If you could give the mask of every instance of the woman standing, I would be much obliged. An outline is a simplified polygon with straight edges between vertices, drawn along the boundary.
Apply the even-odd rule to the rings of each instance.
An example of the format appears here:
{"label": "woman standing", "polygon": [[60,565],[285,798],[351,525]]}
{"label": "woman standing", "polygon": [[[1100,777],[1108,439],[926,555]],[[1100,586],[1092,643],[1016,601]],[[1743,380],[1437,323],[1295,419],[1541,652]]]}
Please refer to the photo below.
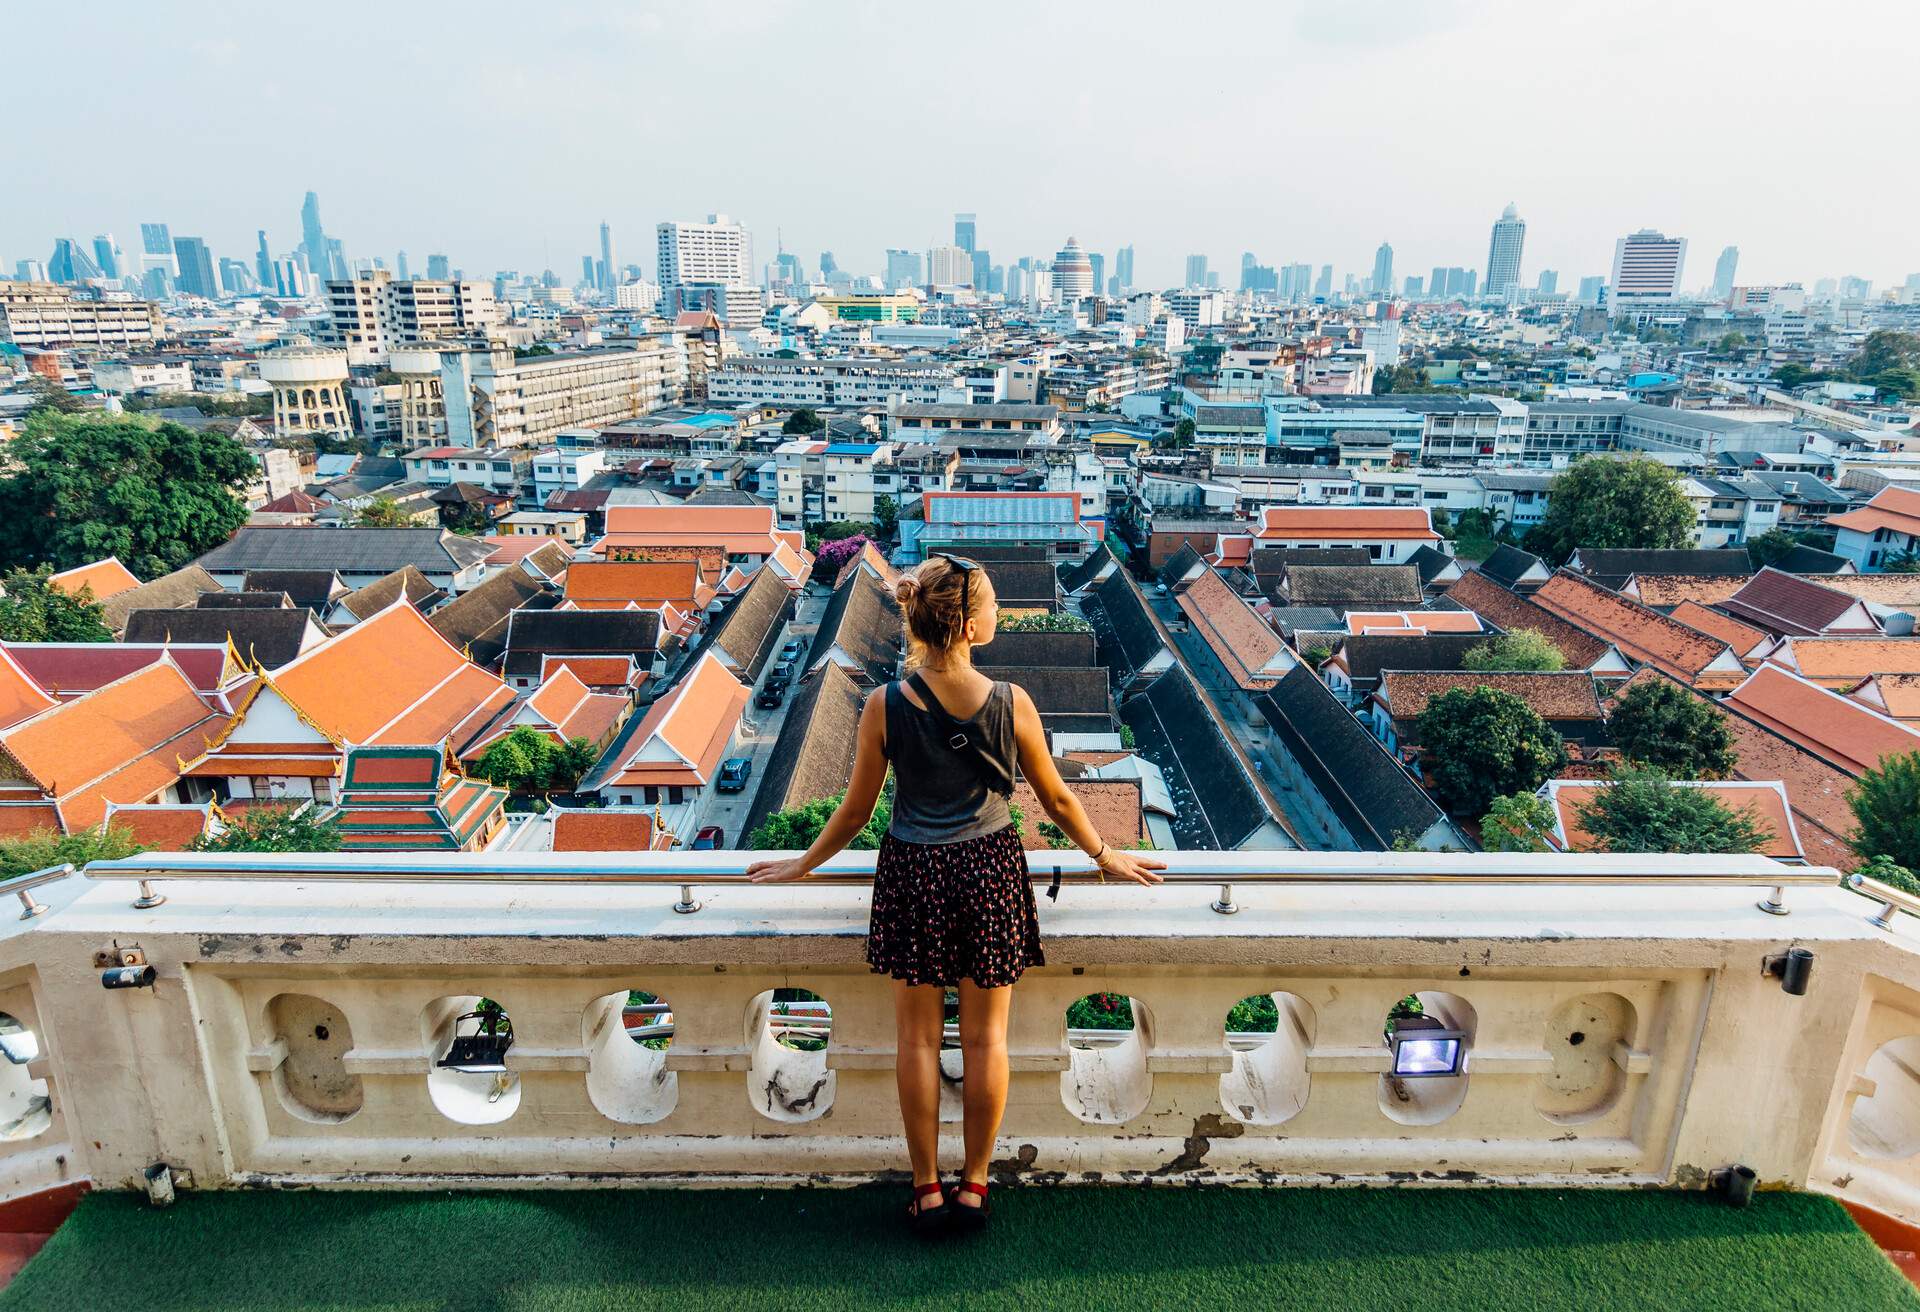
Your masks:
{"label": "woman standing", "polygon": [[[1050,817],[1108,875],[1144,884],[1158,884],[1164,863],[1107,845],[1056,771],[1036,706],[1019,686],[990,680],[973,668],[971,653],[995,635],[997,607],[990,581],[976,561],[937,553],[895,585],[907,632],[909,677],[869,694],[859,724],[855,758],[845,797],[808,851],[795,859],[755,862],[747,871],[755,882],[799,880],[842,849],[869,821],[890,763],[896,776],[892,821],[878,854],[866,955],[874,971],[891,975],[896,1014],[897,1083],[915,1189],[908,1216],[918,1230],[952,1222],[973,1229],[986,1224],[987,1172],[1008,1092],[1006,1033],[1012,986],[1028,966],[1044,965],[1029,870],[1009,806],[1017,766]],[[957,987],[962,1051],[965,1159],[957,1191],[949,1199],[939,1183],[936,1157],[945,990]]]}

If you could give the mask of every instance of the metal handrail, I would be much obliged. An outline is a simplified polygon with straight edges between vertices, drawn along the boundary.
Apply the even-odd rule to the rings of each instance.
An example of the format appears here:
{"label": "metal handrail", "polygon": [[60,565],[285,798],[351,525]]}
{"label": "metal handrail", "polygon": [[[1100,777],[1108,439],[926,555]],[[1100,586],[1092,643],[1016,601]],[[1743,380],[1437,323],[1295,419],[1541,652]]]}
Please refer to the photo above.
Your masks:
{"label": "metal handrail", "polygon": [[63,863],[0,881],[0,895],[12,894],[18,897],[22,907],[20,920],[29,920],[44,914],[49,908],[32,896],[33,890],[63,879],[75,873],[75,867],[70,863]]}
{"label": "metal handrail", "polygon": [[1880,908],[1868,919],[1879,928],[1891,928],[1896,910],[1904,911],[1911,915],[1920,916],[1920,898],[1892,886],[1856,873],[1845,877],[1845,885],[1852,890],[1881,903]]}
{"label": "metal handrail", "polygon": [[[1760,908],[1785,915],[1784,890],[1787,886],[1837,885],[1840,873],[1832,868],[1786,865],[1758,856],[1568,854],[1552,853],[1351,853],[1274,851],[1155,853],[1168,867],[1160,874],[1168,884],[1212,884],[1220,888],[1213,910],[1233,914],[1233,884],[1537,885],[1542,886],[1631,885],[1764,887],[1771,891]],[[150,852],[87,864],[83,872],[91,880],[134,880],[140,884],[139,908],[157,907],[165,899],[152,888],[156,880],[242,880],[275,882],[474,883],[679,886],[678,912],[699,911],[695,888],[746,885],[745,868],[754,861],[798,855],[790,852],[684,851],[555,856],[551,853],[283,854]],[[1035,882],[1107,883],[1085,853],[1036,849],[1027,854],[1031,877]],[[872,883],[875,853],[845,852],[825,862],[804,882],[811,885],[862,886]]]}

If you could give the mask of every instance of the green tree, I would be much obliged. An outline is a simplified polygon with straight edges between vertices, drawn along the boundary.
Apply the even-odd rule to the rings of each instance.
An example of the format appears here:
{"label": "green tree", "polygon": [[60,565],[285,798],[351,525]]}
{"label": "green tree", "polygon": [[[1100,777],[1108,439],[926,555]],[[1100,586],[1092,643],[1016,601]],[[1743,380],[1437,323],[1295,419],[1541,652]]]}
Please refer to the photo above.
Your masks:
{"label": "green tree", "polygon": [[8,470],[0,479],[0,560],[15,565],[46,561],[64,569],[115,555],[136,574],[150,579],[178,568],[228,539],[248,517],[240,491],[256,472],[253,456],[231,436],[127,417],[41,414],[28,421],[24,434],[8,446]]}
{"label": "green tree", "polygon": [[1478,816],[1487,814],[1495,797],[1534,790],[1569,760],[1562,738],[1524,701],[1504,691],[1483,687],[1451,689],[1430,702],[1417,721],[1422,773],[1435,797],[1451,814]]}
{"label": "green tree", "polygon": [[1692,544],[1696,522],[1695,509],[1683,492],[1680,476],[1674,469],[1642,455],[1623,460],[1598,455],[1580,459],[1553,480],[1546,516],[1527,534],[1527,548],[1559,565],[1577,548],[1681,548]]}
{"label": "green tree", "polygon": [[12,642],[111,642],[114,636],[104,621],[102,608],[94,599],[90,588],[84,587],[75,595],[47,585],[52,569],[44,565],[35,570],[13,569],[0,582],[0,639]]}
{"label": "green tree", "polygon": [[1892,393],[1904,399],[1920,399],[1920,369],[1912,366],[1903,366],[1882,370],[1863,380],[1883,392]]}
{"label": "green tree", "polygon": [[1742,332],[1730,331],[1722,336],[1718,341],[1717,348],[1721,353],[1731,353],[1739,350],[1747,344],[1747,340]]}
{"label": "green tree", "polygon": [[194,839],[191,850],[215,852],[295,853],[333,852],[341,849],[342,843],[337,822],[331,818],[322,818],[314,805],[289,804],[252,807],[227,821],[222,833]]}
{"label": "green tree", "polygon": [[411,527],[414,522],[412,514],[390,496],[376,496],[354,512],[354,524],[359,527],[380,528],[398,528]]}
{"label": "green tree", "polygon": [[1756,569],[1775,565],[1802,544],[1799,538],[1786,530],[1777,527],[1749,539],[1746,544],[1751,562]]}
{"label": "green tree", "polygon": [[1182,417],[1175,425],[1173,443],[1176,448],[1184,449],[1192,446],[1195,440],[1197,429],[1194,420],[1188,417]]}
{"label": "green tree", "polygon": [[117,826],[103,832],[91,829],[69,834],[46,828],[0,840],[0,879],[10,878],[65,863],[80,867],[91,861],[116,859],[146,850],[127,828]]}
{"label": "green tree", "polygon": [[1537,630],[1522,628],[1494,637],[1469,649],[1462,658],[1462,669],[1478,672],[1523,671],[1558,671],[1564,667],[1564,656],[1556,646]]}
{"label": "green tree", "polygon": [[1849,791],[1847,800],[1856,820],[1856,832],[1850,843],[1862,858],[1885,857],[1909,869],[1920,869],[1920,751],[1882,757],[1878,765],[1865,771]]}
{"label": "green tree", "polygon": [[[750,835],[746,844],[747,850],[785,850],[802,851],[811,845],[844,797],[844,790],[829,797],[816,799],[769,815]],[[891,775],[884,788],[869,821],[847,846],[852,850],[877,850],[891,822],[892,808]]]}
{"label": "green tree", "polygon": [[577,736],[562,743],[528,725],[517,726],[488,746],[475,765],[474,774],[515,793],[525,794],[575,791],[582,776],[596,763],[600,751],[588,740]]}
{"label": "green tree", "polygon": [[1615,744],[1629,760],[1682,779],[1724,779],[1731,774],[1737,762],[1737,753],[1725,714],[1713,704],[1666,679],[1654,677],[1634,684],[1613,701],[1607,712],[1607,724]]}
{"label": "green tree", "polygon": [[1916,878],[1913,872],[1884,855],[1876,855],[1868,860],[1853,873],[1886,884],[1914,896],[1920,896],[1920,878]]}
{"label": "green tree", "polygon": [[1528,792],[1495,798],[1482,822],[1482,845],[1486,851],[1539,853],[1550,849],[1546,837],[1554,829],[1554,812],[1550,804],[1535,793]]}
{"label": "green tree", "polygon": [[782,425],[783,434],[799,436],[809,435],[823,430],[826,426],[814,410],[807,408],[800,408],[793,411],[787,416]]}
{"label": "green tree", "polygon": [[1825,372],[1818,372],[1798,363],[1789,362],[1775,367],[1773,371],[1772,380],[1776,387],[1784,390],[1791,391],[1810,385],[1828,381],[1834,376]]}
{"label": "green tree", "polygon": [[1881,328],[1870,333],[1854,356],[1848,362],[1847,369],[1849,376],[1858,381],[1866,381],[1887,370],[1920,368],[1920,334]]}
{"label": "green tree", "polygon": [[1879,568],[1880,572],[1891,574],[1907,574],[1920,573],[1920,554],[1910,551],[1902,550],[1890,553],[1882,562]]}
{"label": "green tree", "polygon": [[45,413],[64,414],[78,413],[85,409],[84,403],[60,384],[37,373],[29,373],[24,385],[24,390],[32,399],[27,413],[29,418]]}
{"label": "green tree", "polygon": [[1429,392],[1433,390],[1430,373],[1425,369],[1409,363],[1376,369],[1371,390],[1376,395],[1395,393],[1412,393]]}
{"label": "green tree", "polygon": [[885,540],[890,540],[896,535],[899,516],[899,504],[891,495],[883,495],[875,499],[874,511],[875,515],[874,526]]}
{"label": "green tree", "polygon": [[1750,808],[1731,809],[1706,788],[1680,785],[1658,769],[1626,766],[1593,792],[1579,810],[1580,824],[1603,850],[1614,853],[1670,853],[1749,854],[1762,849],[1769,834]]}
{"label": "green tree", "polygon": [[1083,618],[1068,612],[1037,612],[1032,614],[1009,616],[999,620],[997,627],[999,632],[1060,632],[1083,633],[1092,631],[1091,625]]}

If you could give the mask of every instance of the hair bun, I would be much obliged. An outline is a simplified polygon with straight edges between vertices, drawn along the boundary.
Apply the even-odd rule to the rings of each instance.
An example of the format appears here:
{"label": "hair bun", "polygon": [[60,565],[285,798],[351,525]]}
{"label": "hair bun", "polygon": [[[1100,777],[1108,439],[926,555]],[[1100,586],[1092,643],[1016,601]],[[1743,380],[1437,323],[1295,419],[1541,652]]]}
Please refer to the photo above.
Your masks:
{"label": "hair bun", "polygon": [[913,573],[904,573],[896,580],[893,591],[896,601],[903,606],[911,605],[922,591],[921,580]]}

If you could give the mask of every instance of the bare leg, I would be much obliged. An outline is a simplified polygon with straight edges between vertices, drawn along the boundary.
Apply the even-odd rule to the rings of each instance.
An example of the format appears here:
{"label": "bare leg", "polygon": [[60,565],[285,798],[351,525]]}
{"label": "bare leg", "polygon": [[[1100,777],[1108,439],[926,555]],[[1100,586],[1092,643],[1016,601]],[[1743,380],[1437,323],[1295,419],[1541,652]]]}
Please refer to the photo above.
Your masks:
{"label": "bare leg", "polygon": [[[929,1184],[938,1180],[937,1154],[940,1083],[939,1059],[943,1021],[944,990],[937,986],[912,986],[895,979],[893,989],[896,1018],[896,1072],[897,1086],[914,1186]],[[929,1195],[923,1202],[924,1211],[942,1206],[940,1195]]]}
{"label": "bare leg", "polygon": [[[959,1027],[964,1063],[963,1099],[965,1159],[962,1179],[984,1185],[1007,1099],[1009,1080],[1007,1026],[1013,987],[982,988],[963,978],[959,985]],[[962,1205],[978,1206],[981,1200],[973,1194],[963,1193],[956,1195]]]}

